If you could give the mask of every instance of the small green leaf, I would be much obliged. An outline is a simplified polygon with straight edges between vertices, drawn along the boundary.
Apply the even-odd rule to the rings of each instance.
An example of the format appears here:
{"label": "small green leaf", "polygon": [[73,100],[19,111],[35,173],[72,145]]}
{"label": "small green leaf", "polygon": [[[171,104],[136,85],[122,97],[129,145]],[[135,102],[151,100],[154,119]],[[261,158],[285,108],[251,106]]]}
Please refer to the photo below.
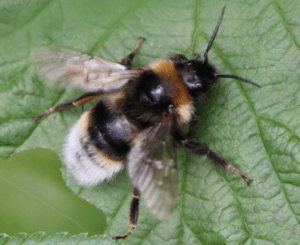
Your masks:
{"label": "small green leaf", "polygon": [[10,236],[6,234],[0,234],[0,243],[1,245],[6,243],[10,238]]}
{"label": "small green leaf", "polygon": [[37,232],[39,233],[35,233],[33,234],[29,237],[28,238],[23,244],[24,245],[30,245],[39,244],[47,237],[46,233],[42,232]]}
{"label": "small green leaf", "polygon": [[[208,55],[209,61],[216,66],[220,74],[230,74],[243,77],[260,84],[259,88],[235,80],[223,79],[208,93],[208,101],[195,107],[201,119],[201,125],[194,139],[206,143],[209,147],[232,163],[254,181],[248,186],[236,175],[216,168],[204,157],[197,157],[182,151],[178,152],[180,184],[177,201],[171,218],[166,220],[157,220],[141,201],[139,225],[134,235],[118,243],[131,244],[295,244],[300,244],[300,143],[300,85],[299,81],[300,45],[300,2],[291,0],[233,2],[192,0],[184,1],[144,1],[132,0],[94,1],[66,0],[62,1],[32,0],[21,1],[13,0],[0,2],[0,157],[5,158],[35,147],[48,148],[56,152],[63,162],[62,148],[70,128],[79,118],[82,113],[81,107],[55,113],[37,123],[31,119],[53,105],[71,100],[82,93],[77,90],[64,90],[56,84],[49,84],[29,61],[30,54],[41,47],[56,46],[69,48],[85,52],[117,62],[133,51],[138,35],[147,39],[134,61],[135,66],[144,66],[157,59],[168,59],[169,54],[182,53],[191,59],[196,52],[203,56],[224,5],[226,10],[218,35]],[[131,182],[125,170],[113,180],[94,188],[86,188],[78,185],[69,171],[63,167],[63,176],[68,186],[81,197],[87,200],[105,213],[108,225],[107,232],[109,237],[125,234],[128,230],[128,211],[131,198]],[[21,234],[11,238],[20,244],[27,236]],[[48,239],[52,243],[65,240],[59,235]],[[84,242],[96,243],[93,237]]]}
{"label": "small green leaf", "polygon": [[20,233],[16,235],[11,238],[6,244],[11,245],[13,245],[22,244],[26,238],[27,234],[25,233]]}
{"label": "small green leaf", "polygon": [[[91,244],[108,245],[112,245],[117,243],[113,240],[104,235],[100,236],[99,235],[90,237],[86,233],[82,233],[74,236],[70,236],[65,232],[58,233],[47,237],[45,233],[39,232],[28,236],[27,234],[23,233],[18,234],[10,238],[4,234],[0,234],[0,239],[1,244],[10,245],[15,245],[19,244],[26,245],[33,245],[37,244],[44,245],[57,245],[57,244],[61,245],[78,244]],[[1,240],[4,237],[7,241],[2,243]]]}

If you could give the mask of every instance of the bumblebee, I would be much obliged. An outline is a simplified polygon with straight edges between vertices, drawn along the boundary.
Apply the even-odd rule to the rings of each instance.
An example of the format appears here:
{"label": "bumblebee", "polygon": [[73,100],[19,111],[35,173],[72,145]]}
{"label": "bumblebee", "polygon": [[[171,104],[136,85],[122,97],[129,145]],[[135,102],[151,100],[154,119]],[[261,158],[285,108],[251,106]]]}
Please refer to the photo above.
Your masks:
{"label": "bumblebee", "polygon": [[[51,80],[60,80],[65,87],[69,87],[79,85],[88,91],[76,99],[53,107],[33,119],[37,121],[55,111],[81,106],[90,101],[102,96],[105,97],[89,110],[84,113],[79,120],[72,128],[67,138],[64,150],[65,162],[80,184],[94,186],[105,180],[109,180],[127,164],[128,171],[133,183],[133,197],[131,203],[129,218],[130,229],[126,235],[113,237],[115,240],[128,238],[137,228],[140,195],[143,195],[145,204],[156,217],[163,219],[170,215],[177,195],[178,181],[178,176],[176,164],[176,148],[181,147],[196,155],[206,155],[216,166],[231,171],[242,177],[248,185],[252,180],[248,178],[234,166],[212,150],[204,143],[195,141],[191,139],[200,125],[200,119],[194,108],[194,102],[202,102],[206,100],[208,91],[217,83],[219,78],[230,78],[238,80],[260,87],[259,85],[246,79],[231,75],[218,74],[215,67],[208,60],[208,53],[216,36],[225,11],[224,7],[212,37],[205,52],[203,61],[199,61],[199,55],[195,54],[193,59],[189,60],[183,55],[179,54],[171,55],[169,61],[161,60],[155,61],[144,68],[132,68],[132,62],[145,38],[139,37],[135,50],[123,59],[120,64],[100,58],[70,50],[54,48],[37,52],[32,57],[33,62],[40,66],[43,73]],[[186,134],[182,132],[182,127],[191,123],[190,131]]]}

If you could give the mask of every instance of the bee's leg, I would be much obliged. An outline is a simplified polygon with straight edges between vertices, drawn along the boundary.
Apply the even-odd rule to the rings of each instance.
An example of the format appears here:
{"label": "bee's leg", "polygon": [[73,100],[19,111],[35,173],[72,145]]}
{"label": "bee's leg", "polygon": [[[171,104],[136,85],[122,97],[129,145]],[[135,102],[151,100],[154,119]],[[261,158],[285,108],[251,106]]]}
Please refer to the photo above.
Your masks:
{"label": "bee's leg", "polygon": [[97,91],[89,92],[85,93],[79,97],[71,101],[60,104],[52,107],[47,110],[39,115],[39,116],[34,118],[35,123],[36,122],[40,120],[42,118],[56,111],[75,107],[79,106],[83,106],[86,103],[103,95],[104,94],[103,90],[99,90]]}
{"label": "bee's leg", "polygon": [[130,228],[129,232],[125,235],[123,236],[119,236],[113,237],[114,240],[125,239],[132,235],[137,227],[138,220],[139,214],[139,207],[140,191],[135,187],[133,187],[133,197],[131,203],[129,215],[129,224]]}
{"label": "bee's leg", "polygon": [[249,179],[233,165],[216,153],[209,149],[209,148],[205,143],[193,141],[188,139],[180,132],[176,132],[174,135],[174,139],[183,147],[192,153],[198,155],[207,155],[210,160],[216,165],[221,168],[225,169],[225,170],[233,172],[240,176],[248,184],[253,180]]}
{"label": "bee's leg", "polygon": [[192,118],[191,126],[190,131],[186,134],[186,138],[189,139],[191,139],[194,135],[198,129],[200,125],[201,121],[199,115],[195,113],[194,114]]}
{"label": "bee's leg", "polygon": [[147,40],[143,37],[139,37],[134,51],[127,56],[122,59],[121,64],[127,67],[127,70],[131,70],[132,68],[132,64],[133,60],[136,55],[138,51],[141,46],[141,43]]}
{"label": "bee's leg", "polygon": [[173,54],[175,55],[171,55],[170,58],[171,61],[176,64],[183,64],[187,62],[188,60],[184,55],[180,54]]}
{"label": "bee's leg", "polygon": [[193,60],[199,60],[200,56],[200,54],[196,53],[194,53]]}

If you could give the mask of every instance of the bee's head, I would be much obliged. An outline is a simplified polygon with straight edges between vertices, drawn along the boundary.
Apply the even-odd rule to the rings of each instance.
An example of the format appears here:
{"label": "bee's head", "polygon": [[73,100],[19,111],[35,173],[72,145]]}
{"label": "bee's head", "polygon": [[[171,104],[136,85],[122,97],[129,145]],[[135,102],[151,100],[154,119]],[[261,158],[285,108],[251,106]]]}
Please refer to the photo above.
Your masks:
{"label": "bee's head", "polygon": [[208,53],[211,47],[216,36],[225,11],[225,7],[224,7],[212,37],[210,41],[204,54],[204,61],[198,61],[199,55],[195,54],[194,58],[192,60],[188,60],[184,55],[178,54],[173,55],[169,58],[174,64],[179,73],[187,86],[189,92],[196,102],[197,101],[202,102],[206,97],[206,92],[215,85],[220,77],[227,78],[231,78],[245,82],[260,87],[260,86],[246,79],[232,75],[218,74],[216,70],[213,65],[208,62]]}
{"label": "bee's head", "polygon": [[191,95],[191,96],[196,97],[200,93],[204,94],[217,83],[218,79],[216,70],[211,64],[196,60],[186,60],[186,61],[177,66],[178,71],[187,86],[188,90]]}

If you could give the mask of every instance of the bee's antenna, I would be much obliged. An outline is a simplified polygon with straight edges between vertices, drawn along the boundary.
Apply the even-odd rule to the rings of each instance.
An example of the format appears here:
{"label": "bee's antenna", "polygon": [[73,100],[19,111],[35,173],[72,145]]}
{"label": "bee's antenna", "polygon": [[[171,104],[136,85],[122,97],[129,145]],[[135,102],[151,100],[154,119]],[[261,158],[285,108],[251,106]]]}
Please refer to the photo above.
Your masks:
{"label": "bee's antenna", "polygon": [[228,78],[230,78],[242,81],[246,83],[248,83],[258,87],[262,87],[261,86],[249,80],[236,76],[232,75],[220,74],[215,74],[215,77]]}
{"label": "bee's antenna", "polygon": [[225,11],[225,6],[224,6],[220,17],[217,25],[214,32],[209,44],[207,47],[207,48],[204,55],[204,64],[208,63],[207,62],[207,54],[209,51],[213,43],[216,36],[221,22]]}

